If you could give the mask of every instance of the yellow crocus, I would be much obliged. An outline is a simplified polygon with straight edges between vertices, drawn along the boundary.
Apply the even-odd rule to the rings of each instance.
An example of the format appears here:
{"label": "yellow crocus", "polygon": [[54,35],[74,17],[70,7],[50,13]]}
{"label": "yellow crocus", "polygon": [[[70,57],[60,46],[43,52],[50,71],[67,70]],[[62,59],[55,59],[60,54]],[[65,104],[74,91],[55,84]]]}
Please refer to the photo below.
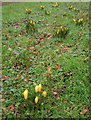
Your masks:
{"label": "yellow crocus", "polygon": [[39,92],[39,88],[38,84],[35,88],[35,92],[38,93]]}
{"label": "yellow crocus", "polygon": [[74,22],[76,22],[76,19],[73,19]]}
{"label": "yellow crocus", "polygon": [[45,90],[43,93],[43,97],[46,97],[46,93],[47,94]]}
{"label": "yellow crocus", "polygon": [[28,90],[26,89],[23,93],[23,94],[25,101],[28,97]]}
{"label": "yellow crocus", "polygon": [[30,25],[31,24],[34,22],[30,21]]}
{"label": "yellow crocus", "polygon": [[38,96],[36,96],[35,101],[36,105],[38,102]]}
{"label": "yellow crocus", "polygon": [[57,34],[59,34],[60,30],[59,28],[57,31]]}
{"label": "yellow crocus", "polygon": [[42,85],[40,83],[39,86],[39,92],[41,92]]}
{"label": "yellow crocus", "polygon": [[44,9],[44,6],[39,7],[42,9]]}
{"label": "yellow crocus", "polygon": [[61,29],[64,27],[60,26],[60,30]]}
{"label": "yellow crocus", "polygon": [[35,25],[35,22],[33,22],[33,25]]}

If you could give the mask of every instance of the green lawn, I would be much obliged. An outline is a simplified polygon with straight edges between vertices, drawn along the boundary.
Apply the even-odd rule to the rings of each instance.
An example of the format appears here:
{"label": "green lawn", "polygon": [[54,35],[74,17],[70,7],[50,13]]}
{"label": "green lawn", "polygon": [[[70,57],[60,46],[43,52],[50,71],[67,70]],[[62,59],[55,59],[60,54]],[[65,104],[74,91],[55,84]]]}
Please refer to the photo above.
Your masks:
{"label": "green lawn", "polygon": [[[2,76],[3,89],[1,89],[3,97],[2,100],[2,113],[3,117],[12,118],[23,118],[27,117],[36,118],[89,118],[90,114],[90,104],[89,87],[91,86],[88,79],[89,77],[89,24],[88,20],[89,16],[89,3],[58,3],[58,6],[54,7],[51,5],[56,4],[51,2],[37,3],[29,2],[31,3],[16,3],[2,6],[2,22],[3,26],[2,33],[2,70],[3,78]],[[67,27],[69,31],[65,38],[55,36],[55,32],[60,27],[58,26],[63,26]],[[32,20],[35,22],[35,26],[36,32],[26,32],[26,25],[28,20]],[[35,86],[41,84],[42,84],[42,92],[40,93],[35,93]],[[80,26],[74,23],[73,19],[79,19],[83,17],[83,22]],[[29,99],[25,100],[22,94],[27,88],[28,92],[28,98]],[[32,8],[32,12],[30,14],[26,14],[26,9]],[[47,92],[47,96],[45,98],[41,95],[44,90]],[[37,95],[40,99],[36,105],[34,100]],[[41,5],[44,6],[44,10],[40,8]],[[72,5],[73,7],[72,9],[68,8]],[[46,12],[50,12],[49,16]]]}

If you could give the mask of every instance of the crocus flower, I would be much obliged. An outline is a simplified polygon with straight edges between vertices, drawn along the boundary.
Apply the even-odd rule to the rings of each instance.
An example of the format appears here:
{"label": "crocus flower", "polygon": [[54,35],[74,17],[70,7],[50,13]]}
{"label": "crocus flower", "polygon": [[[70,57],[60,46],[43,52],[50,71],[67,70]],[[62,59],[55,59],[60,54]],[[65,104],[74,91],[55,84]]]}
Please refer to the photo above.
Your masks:
{"label": "crocus flower", "polygon": [[57,32],[58,35],[60,33],[60,29],[58,29]]}
{"label": "crocus flower", "polygon": [[38,84],[35,88],[35,92],[38,93],[39,92],[39,88]]}
{"label": "crocus flower", "polygon": [[43,97],[46,97],[46,93],[47,94],[45,90],[43,93]]}
{"label": "crocus flower", "polygon": [[39,92],[41,92],[42,85],[40,83],[39,86]]}
{"label": "crocus flower", "polygon": [[36,105],[38,102],[38,96],[36,96],[35,101]]}
{"label": "crocus flower", "polygon": [[25,101],[28,97],[28,90],[26,89],[23,93],[23,94]]}

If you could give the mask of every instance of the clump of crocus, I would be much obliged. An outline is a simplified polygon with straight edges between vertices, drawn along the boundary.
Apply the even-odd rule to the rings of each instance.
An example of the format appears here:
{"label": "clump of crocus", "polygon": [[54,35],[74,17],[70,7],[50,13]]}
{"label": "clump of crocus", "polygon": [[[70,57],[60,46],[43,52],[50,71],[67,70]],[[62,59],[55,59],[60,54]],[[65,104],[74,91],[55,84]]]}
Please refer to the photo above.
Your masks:
{"label": "clump of crocus", "polygon": [[33,9],[29,8],[27,10],[26,8],[26,13],[29,14],[33,11],[31,10]]}
{"label": "clump of crocus", "polygon": [[29,32],[34,32],[35,30],[35,23],[32,19],[31,21],[28,21],[26,25],[26,31]]}
{"label": "clump of crocus", "polygon": [[[37,85],[35,87],[35,92],[37,95],[36,94],[34,101],[36,105],[39,101],[40,96],[41,98],[41,94],[43,97],[46,97],[46,93],[47,95],[46,91],[43,91],[43,93],[41,93],[42,89],[42,85],[41,84]],[[28,90],[27,89],[22,93],[25,100],[29,99],[28,98]]]}
{"label": "clump of crocus", "polygon": [[73,20],[76,25],[77,21],[76,18],[75,20],[74,18]]}
{"label": "clump of crocus", "polygon": [[36,96],[35,101],[36,105],[38,102],[38,96]]}
{"label": "clump of crocus", "polygon": [[29,8],[27,10],[26,8],[26,13],[29,14],[33,11],[31,10],[33,9]]}
{"label": "clump of crocus", "polygon": [[[40,84],[38,85],[36,85],[35,88],[35,93],[40,93],[42,90],[42,85]],[[47,95],[46,91],[43,91],[42,95],[44,96],[42,97],[46,97],[46,93]],[[35,102],[37,105],[38,101],[38,96],[36,96],[35,98]]]}
{"label": "clump of crocus", "polygon": [[84,21],[84,19],[82,18],[78,19],[73,19],[74,23],[77,25],[83,25]]}
{"label": "clump of crocus", "polygon": [[40,9],[44,9],[46,7],[44,6],[40,6]]}
{"label": "clump of crocus", "polygon": [[83,18],[79,18],[81,19],[78,19],[78,23],[79,25],[84,23],[82,22],[84,21]]}
{"label": "clump of crocus", "polygon": [[68,6],[69,11],[70,10],[74,8],[71,4],[70,6]]}
{"label": "clump of crocus", "polygon": [[79,9],[78,9],[74,7],[73,10],[79,12]]}
{"label": "clump of crocus", "polygon": [[45,10],[45,14],[48,15],[52,14],[51,13],[51,11],[49,11]]}
{"label": "clump of crocus", "polygon": [[47,94],[46,91],[43,91],[43,97],[46,97]]}
{"label": "clump of crocus", "polygon": [[65,38],[68,33],[68,31],[69,31],[67,27],[61,26],[57,29],[56,34],[56,36],[59,37]]}
{"label": "clump of crocus", "polygon": [[67,9],[77,11],[79,12],[79,9],[75,8],[75,7],[71,5],[67,7],[69,8]]}
{"label": "clump of crocus", "polygon": [[23,93],[23,94],[25,101],[28,97],[28,90],[26,89]]}
{"label": "clump of crocus", "polygon": [[51,6],[53,7],[58,7],[59,5],[57,2],[56,3]]}

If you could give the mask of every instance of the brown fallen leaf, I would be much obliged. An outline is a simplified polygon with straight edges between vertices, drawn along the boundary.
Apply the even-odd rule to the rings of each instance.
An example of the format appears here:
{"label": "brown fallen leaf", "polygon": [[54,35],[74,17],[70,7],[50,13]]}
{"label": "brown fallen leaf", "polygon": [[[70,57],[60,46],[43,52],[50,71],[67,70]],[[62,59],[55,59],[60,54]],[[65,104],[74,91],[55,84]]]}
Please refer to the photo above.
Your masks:
{"label": "brown fallen leaf", "polygon": [[56,64],[56,69],[59,70],[60,70],[60,65],[58,64]]}
{"label": "brown fallen leaf", "polygon": [[5,36],[7,40],[10,38],[12,37],[8,35],[10,34],[6,34]]}
{"label": "brown fallen leaf", "polygon": [[4,107],[2,107],[2,110],[3,112],[7,112],[7,109]]}
{"label": "brown fallen leaf", "polygon": [[39,62],[39,64],[44,65],[44,62]]}
{"label": "brown fallen leaf", "polygon": [[9,47],[8,50],[11,51],[12,51],[12,48]]}
{"label": "brown fallen leaf", "polygon": [[88,108],[89,107],[85,107],[80,113],[80,115],[82,115],[89,111]]}
{"label": "brown fallen leaf", "polygon": [[51,67],[48,67],[47,71],[47,75],[50,80],[51,80],[51,76],[50,73]]}
{"label": "brown fallen leaf", "polygon": [[62,47],[61,50],[62,53],[68,52],[68,47]]}
{"label": "brown fallen leaf", "polygon": [[4,102],[5,100],[6,99],[1,99],[1,102]]}
{"label": "brown fallen leaf", "polygon": [[26,50],[36,50],[36,48],[34,47],[29,47],[31,48],[26,48]]}
{"label": "brown fallen leaf", "polygon": [[41,41],[44,41],[44,38],[40,38]]}
{"label": "brown fallen leaf", "polygon": [[54,96],[58,95],[58,92],[54,91],[53,94]]}
{"label": "brown fallen leaf", "polygon": [[17,35],[20,37],[21,37],[21,34]]}
{"label": "brown fallen leaf", "polygon": [[10,111],[15,111],[15,106],[13,105],[10,106]]}
{"label": "brown fallen leaf", "polygon": [[59,91],[54,91],[52,92],[53,98],[59,98]]}
{"label": "brown fallen leaf", "polygon": [[41,55],[37,52],[31,52],[31,54],[33,54],[39,57]]}
{"label": "brown fallen leaf", "polygon": [[0,80],[3,81],[7,80],[9,78],[6,76],[2,76],[1,78],[0,76]]}
{"label": "brown fallen leaf", "polygon": [[51,34],[47,36],[47,39],[51,39],[53,36]]}
{"label": "brown fallen leaf", "polygon": [[44,39],[42,36],[41,39],[40,37],[37,41],[39,45],[42,40],[43,43]]}
{"label": "brown fallen leaf", "polygon": [[50,76],[50,73],[51,67],[48,67],[47,71],[47,75]]}

